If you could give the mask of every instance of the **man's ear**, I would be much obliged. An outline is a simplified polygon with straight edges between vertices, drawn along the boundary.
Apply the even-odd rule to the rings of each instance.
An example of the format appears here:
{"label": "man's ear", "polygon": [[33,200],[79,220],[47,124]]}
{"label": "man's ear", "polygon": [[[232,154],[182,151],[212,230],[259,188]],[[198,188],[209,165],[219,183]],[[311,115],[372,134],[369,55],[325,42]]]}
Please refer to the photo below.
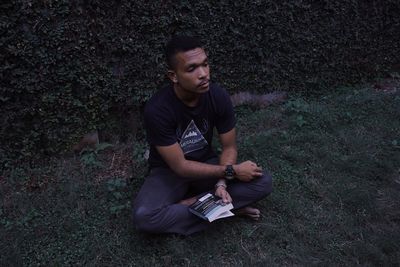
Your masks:
{"label": "man's ear", "polygon": [[168,70],[167,75],[170,80],[174,83],[175,83],[179,82],[177,81],[177,77],[175,71],[171,70]]}

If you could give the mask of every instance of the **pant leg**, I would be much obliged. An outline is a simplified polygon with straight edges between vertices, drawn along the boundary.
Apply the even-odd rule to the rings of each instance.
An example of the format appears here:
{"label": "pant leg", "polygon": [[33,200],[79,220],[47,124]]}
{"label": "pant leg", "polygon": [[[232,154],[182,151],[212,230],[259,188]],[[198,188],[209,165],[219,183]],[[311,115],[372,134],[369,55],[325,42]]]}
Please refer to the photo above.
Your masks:
{"label": "pant leg", "polygon": [[267,171],[263,171],[263,175],[260,177],[254,179],[249,182],[242,182],[238,180],[229,181],[227,189],[228,192],[232,198],[232,203],[235,209],[239,209],[247,206],[264,198],[269,195],[272,191],[272,177]]}
{"label": "pant leg", "polygon": [[188,211],[188,206],[176,203],[185,198],[188,188],[188,182],[174,174],[171,170],[164,168],[155,168],[146,179],[135,200],[133,206],[133,220],[138,230],[153,233],[175,233],[188,235],[205,229],[210,223],[201,219]]}

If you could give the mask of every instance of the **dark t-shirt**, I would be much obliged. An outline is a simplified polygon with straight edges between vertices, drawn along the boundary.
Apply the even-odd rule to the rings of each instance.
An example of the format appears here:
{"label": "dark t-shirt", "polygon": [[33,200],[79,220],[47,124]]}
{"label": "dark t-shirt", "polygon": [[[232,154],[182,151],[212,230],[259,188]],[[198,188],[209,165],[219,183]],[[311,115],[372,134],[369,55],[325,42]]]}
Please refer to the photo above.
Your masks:
{"label": "dark t-shirt", "polygon": [[150,150],[149,163],[151,168],[160,166],[167,167],[167,165],[157,151],[155,146],[166,146],[178,143],[181,147],[184,153],[186,159],[203,162],[212,157],[216,156],[211,146],[214,126],[220,135],[233,129],[236,123],[232,104],[228,93],[220,87],[214,84],[210,84],[210,90],[200,96],[199,102],[196,107],[188,107],[177,97],[173,89],[172,85],[165,87],[158,91],[149,101],[146,105],[144,113],[144,118],[148,141],[150,146]]}

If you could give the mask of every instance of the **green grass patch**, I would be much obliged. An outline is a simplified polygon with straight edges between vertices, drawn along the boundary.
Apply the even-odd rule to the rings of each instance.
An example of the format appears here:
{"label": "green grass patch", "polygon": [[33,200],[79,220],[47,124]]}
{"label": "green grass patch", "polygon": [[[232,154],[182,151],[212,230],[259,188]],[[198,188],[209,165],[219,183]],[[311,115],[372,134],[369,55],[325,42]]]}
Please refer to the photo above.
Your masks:
{"label": "green grass patch", "polygon": [[3,175],[0,185],[2,201],[0,209],[0,265],[44,265],[59,266],[72,265],[153,266],[176,265],[180,266],[249,265],[334,265],[393,266],[400,263],[400,95],[377,93],[370,89],[346,89],[328,95],[313,97],[292,96],[285,104],[257,111],[244,106],[237,109],[240,159],[252,159],[270,171],[274,178],[274,191],[271,196],[257,204],[263,213],[262,219],[256,223],[240,218],[217,221],[209,231],[186,237],[171,235],[149,235],[136,232],[132,227],[130,205],[146,174],[146,164],[143,158],[145,144],[140,142],[128,146],[108,148],[95,154],[77,158],[55,159],[38,169],[17,168]]}

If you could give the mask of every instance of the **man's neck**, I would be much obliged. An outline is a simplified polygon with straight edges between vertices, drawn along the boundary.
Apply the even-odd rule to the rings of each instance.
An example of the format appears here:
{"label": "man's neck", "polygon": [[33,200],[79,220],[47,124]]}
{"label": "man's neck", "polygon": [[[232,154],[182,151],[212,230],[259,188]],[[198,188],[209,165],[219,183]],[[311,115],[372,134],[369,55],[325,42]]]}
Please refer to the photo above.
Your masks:
{"label": "man's neck", "polygon": [[200,98],[200,94],[193,93],[186,91],[180,87],[176,84],[174,84],[173,87],[175,93],[178,98],[179,99],[187,106],[191,107],[195,107],[198,103]]}

